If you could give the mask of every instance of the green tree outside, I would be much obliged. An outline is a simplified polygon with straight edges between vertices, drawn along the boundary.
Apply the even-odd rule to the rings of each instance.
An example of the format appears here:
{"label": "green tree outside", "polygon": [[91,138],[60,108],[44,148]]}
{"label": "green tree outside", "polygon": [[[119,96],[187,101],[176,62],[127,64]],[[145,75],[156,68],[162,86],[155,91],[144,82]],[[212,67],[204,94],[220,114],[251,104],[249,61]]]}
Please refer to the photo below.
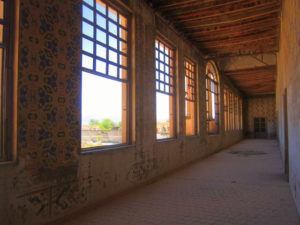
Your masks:
{"label": "green tree outside", "polygon": [[100,122],[99,120],[93,119],[90,120],[90,125],[94,125],[97,126],[102,130],[110,130],[114,127],[118,126],[118,128],[121,124],[121,122],[117,123],[117,124],[112,121],[111,119],[107,118],[104,119]]}

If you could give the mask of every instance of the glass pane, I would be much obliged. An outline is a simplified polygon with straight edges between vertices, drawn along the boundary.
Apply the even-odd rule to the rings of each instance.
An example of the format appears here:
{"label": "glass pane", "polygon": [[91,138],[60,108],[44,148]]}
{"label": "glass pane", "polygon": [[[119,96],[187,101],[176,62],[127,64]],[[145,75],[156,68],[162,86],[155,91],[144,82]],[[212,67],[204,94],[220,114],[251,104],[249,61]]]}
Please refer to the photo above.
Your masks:
{"label": "glass pane", "polygon": [[88,36],[92,38],[94,37],[94,27],[91,25],[85,22],[83,22],[82,25],[82,30],[83,34]]}
{"label": "glass pane", "polygon": [[82,10],[83,18],[84,18],[92,22],[94,21],[94,15],[93,10],[92,10],[86,6],[84,4]]}
{"label": "glass pane", "polygon": [[103,14],[106,15],[106,7],[105,3],[101,2],[103,1],[97,0],[96,1],[96,9]]}
{"label": "glass pane", "polygon": [[115,65],[111,65],[110,63],[109,68],[108,74],[111,76],[116,77],[117,77],[117,75],[118,71],[116,70],[118,70],[116,66]]}
{"label": "glass pane", "polygon": [[3,19],[4,17],[4,2],[2,1],[0,1],[0,19]]}
{"label": "glass pane", "polygon": [[89,69],[93,69],[93,58],[86,55],[82,55],[82,67]]}
{"label": "glass pane", "polygon": [[127,70],[122,68],[119,69],[120,79],[127,79]]}
{"label": "glass pane", "polygon": [[186,135],[195,135],[196,133],[196,127],[195,120],[196,122],[195,107],[195,103],[187,100],[185,101],[186,113]]}
{"label": "glass pane", "polygon": [[94,0],[83,0],[84,2],[91,6],[93,6]]}
{"label": "glass pane", "polygon": [[117,22],[117,11],[109,7],[108,12],[108,17]]}
{"label": "glass pane", "polygon": [[96,18],[97,22],[97,25],[103,28],[104,29],[106,29],[106,20],[102,15],[98,14],[97,14]]}
{"label": "glass pane", "polygon": [[107,43],[107,38],[106,33],[99,29],[97,29],[97,40],[102,43],[105,44]]}
{"label": "glass pane", "polygon": [[118,57],[116,52],[111,50],[109,50],[109,61],[116,63],[118,63]]}
{"label": "glass pane", "polygon": [[94,48],[93,50],[94,45],[93,42],[85,38],[82,38],[82,50],[92,54],[94,53]]}
{"label": "glass pane", "polygon": [[120,65],[127,67],[127,57],[123,55],[120,55],[120,60],[119,58],[120,62]]}
{"label": "glass pane", "polygon": [[119,15],[119,24],[123,26],[123,27],[127,27],[127,19],[121,15]]}
{"label": "glass pane", "polygon": [[3,32],[4,26],[2,25],[0,25],[0,43],[3,43]]}
{"label": "glass pane", "polygon": [[98,72],[106,75],[106,63],[100,60],[97,60],[96,63],[96,71]]}
{"label": "glass pane", "polygon": [[109,35],[109,46],[115,49],[117,49],[117,39],[112,36]]}
{"label": "glass pane", "polygon": [[121,144],[122,142],[122,107],[123,103],[122,94],[122,83],[94,75],[89,73],[83,72],[82,75],[82,129],[81,144],[82,148],[85,148],[99,146]]}
{"label": "glass pane", "polygon": [[106,48],[100,45],[97,45],[96,48],[96,55],[102,58],[106,59]]}
{"label": "glass pane", "polygon": [[127,31],[125,29],[119,28],[119,37],[124,40],[127,40]]}
{"label": "glass pane", "polygon": [[109,22],[109,32],[117,36],[117,31],[118,33],[117,29],[117,25],[111,22]]}
{"label": "glass pane", "polygon": [[170,96],[168,95],[157,92],[156,93],[156,119],[157,139],[171,138],[170,137],[170,106]]}

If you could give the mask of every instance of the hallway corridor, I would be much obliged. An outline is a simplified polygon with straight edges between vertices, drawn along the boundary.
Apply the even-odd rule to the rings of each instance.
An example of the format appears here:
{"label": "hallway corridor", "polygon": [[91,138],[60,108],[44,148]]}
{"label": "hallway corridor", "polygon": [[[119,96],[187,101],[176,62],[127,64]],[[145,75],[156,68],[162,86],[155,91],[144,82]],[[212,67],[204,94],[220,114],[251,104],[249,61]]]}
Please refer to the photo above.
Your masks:
{"label": "hallway corridor", "polygon": [[189,225],[193,224],[198,225],[299,225],[300,223],[287,181],[284,175],[276,140],[261,140],[247,139],[225,150],[210,157],[188,166],[172,174],[108,202],[92,210],[86,211],[81,215],[70,219],[60,225]]}

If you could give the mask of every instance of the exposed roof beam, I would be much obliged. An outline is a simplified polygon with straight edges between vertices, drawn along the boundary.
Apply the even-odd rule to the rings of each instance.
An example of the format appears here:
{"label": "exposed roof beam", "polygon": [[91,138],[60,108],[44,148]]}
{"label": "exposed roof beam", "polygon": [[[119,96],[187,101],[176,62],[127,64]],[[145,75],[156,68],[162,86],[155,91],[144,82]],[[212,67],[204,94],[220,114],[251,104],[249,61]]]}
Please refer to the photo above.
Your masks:
{"label": "exposed roof beam", "polygon": [[205,28],[192,30],[185,32],[188,35],[207,35],[215,33],[227,33],[239,31],[241,30],[254,29],[265,27],[274,26],[278,26],[280,22],[278,17],[272,17],[270,18],[263,18],[258,20],[248,21],[244,22],[246,23],[240,23],[235,25],[227,26],[219,26],[211,28]]}
{"label": "exposed roof beam", "polygon": [[207,16],[205,16],[199,12],[195,13],[188,13],[182,16],[174,16],[175,21],[176,20],[179,20],[183,22],[188,22],[200,20],[202,21],[207,19],[210,18],[220,18],[225,16],[229,16],[240,15],[249,12],[247,13],[251,12],[255,13],[259,10],[263,10],[264,12],[266,9],[273,8],[271,9],[279,7],[280,5],[279,3],[269,2],[270,3],[256,5],[251,7],[246,7],[234,10],[224,11],[217,13],[212,13]]}
{"label": "exposed roof beam", "polygon": [[231,24],[249,20],[254,19],[256,19],[260,17],[264,17],[268,15],[269,17],[273,16],[275,17],[279,17],[278,12],[279,14],[280,10],[281,9],[277,8],[266,12],[262,12],[248,16],[243,16],[239,18],[229,18],[225,21],[213,22],[208,22],[204,24],[203,23],[199,24],[189,25],[183,25],[183,23],[182,22],[183,29],[188,29],[204,27],[209,26],[217,26],[227,24]]}

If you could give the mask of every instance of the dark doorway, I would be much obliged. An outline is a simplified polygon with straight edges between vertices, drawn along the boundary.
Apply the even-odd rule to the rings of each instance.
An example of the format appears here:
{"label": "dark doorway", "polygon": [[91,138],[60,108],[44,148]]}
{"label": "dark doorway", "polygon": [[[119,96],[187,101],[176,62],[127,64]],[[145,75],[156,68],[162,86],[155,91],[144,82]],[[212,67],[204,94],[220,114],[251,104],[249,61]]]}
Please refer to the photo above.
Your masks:
{"label": "dark doorway", "polygon": [[284,110],[283,108],[284,114],[283,112],[284,116],[284,160],[285,172],[288,177],[288,181],[289,179],[289,149],[288,132],[288,112],[287,95],[287,89],[285,89],[283,97],[283,104]]}
{"label": "dark doorway", "polygon": [[265,117],[258,117],[254,118],[254,137],[257,138],[267,138],[267,134],[266,119]]}

